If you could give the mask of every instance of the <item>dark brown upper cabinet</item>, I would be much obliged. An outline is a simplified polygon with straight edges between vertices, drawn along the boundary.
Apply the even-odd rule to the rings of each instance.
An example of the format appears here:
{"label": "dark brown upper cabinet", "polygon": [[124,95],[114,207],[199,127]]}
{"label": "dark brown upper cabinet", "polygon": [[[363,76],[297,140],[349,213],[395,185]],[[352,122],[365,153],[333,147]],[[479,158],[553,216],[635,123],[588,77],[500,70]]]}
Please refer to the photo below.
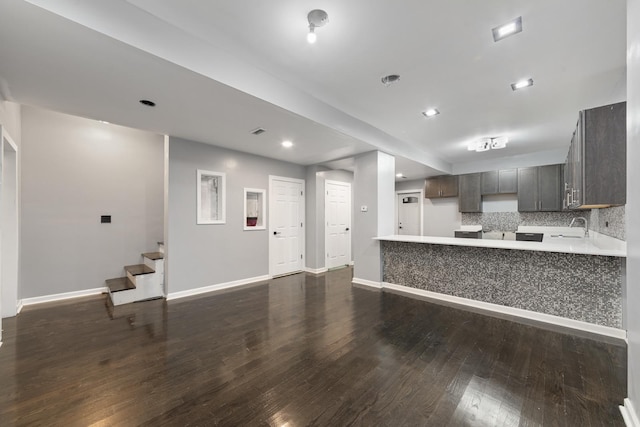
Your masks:
{"label": "dark brown upper cabinet", "polygon": [[444,175],[442,176],[433,177],[425,179],[425,198],[435,198],[454,197],[458,195],[458,176],[448,175]]}
{"label": "dark brown upper cabinet", "polygon": [[518,191],[517,182],[517,169],[506,169],[502,170],[482,172],[481,187],[482,195],[504,194],[509,193],[515,193]]}
{"label": "dark brown upper cabinet", "polygon": [[626,204],[626,102],[580,111],[579,118],[572,140],[565,166],[564,189],[564,202],[570,209],[587,208],[599,208]]}
{"label": "dark brown upper cabinet", "polygon": [[518,211],[523,212],[552,211],[561,211],[563,206],[562,202],[563,186],[563,172],[561,164],[523,168],[518,168]]}
{"label": "dark brown upper cabinet", "polygon": [[471,174],[467,174],[459,175],[458,179],[459,185],[459,212],[467,213],[482,212],[481,177],[481,173],[473,173]]}

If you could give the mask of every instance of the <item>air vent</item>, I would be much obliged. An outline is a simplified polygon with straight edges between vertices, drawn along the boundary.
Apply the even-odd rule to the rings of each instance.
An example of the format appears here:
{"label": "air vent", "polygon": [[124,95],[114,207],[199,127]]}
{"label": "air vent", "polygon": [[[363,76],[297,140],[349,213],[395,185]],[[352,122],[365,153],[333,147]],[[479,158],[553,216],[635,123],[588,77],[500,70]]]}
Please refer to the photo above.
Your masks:
{"label": "air vent", "polygon": [[250,132],[254,135],[261,135],[261,134],[266,132],[267,131],[263,128],[257,128]]}

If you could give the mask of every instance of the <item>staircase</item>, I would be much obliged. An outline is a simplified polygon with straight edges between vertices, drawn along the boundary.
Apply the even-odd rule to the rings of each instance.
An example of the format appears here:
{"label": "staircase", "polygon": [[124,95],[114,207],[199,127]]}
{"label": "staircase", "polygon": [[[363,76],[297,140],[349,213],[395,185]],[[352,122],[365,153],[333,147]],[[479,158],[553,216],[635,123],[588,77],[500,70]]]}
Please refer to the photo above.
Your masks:
{"label": "staircase", "polygon": [[130,265],[124,267],[127,276],[106,280],[106,284],[108,288],[112,304],[116,306],[134,302],[164,297],[164,252],[162,242],[159,242],[159,252],[142,253],[143,264]]}

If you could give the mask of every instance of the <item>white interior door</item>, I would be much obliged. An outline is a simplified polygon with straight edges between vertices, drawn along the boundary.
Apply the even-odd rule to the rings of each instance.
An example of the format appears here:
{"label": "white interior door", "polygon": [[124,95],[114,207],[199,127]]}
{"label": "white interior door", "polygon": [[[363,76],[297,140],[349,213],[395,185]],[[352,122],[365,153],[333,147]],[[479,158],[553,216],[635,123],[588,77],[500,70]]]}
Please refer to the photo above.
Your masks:
{"label": "white interior door", "polygon": [[17,314],[18,302],[18,191],[18,171],[17,146],[5,132],[0,128],[1,144],[0,181],[0,304],[2,317],[12,317]]}
{"label": "white interior door", "polygon": [[333,268],[350,264],[351,258],[351,185],[348,183],[327,180],[325,183],[325,234],[326,268]]}
{"label": "white interior door", "polygon": [[304,180],[289,178],[270,176],[269,228],[270,250],[270,276],[278,276],[301,271],[304,265]]}
{"label": "white interior door", "polygon": [[413,193],[399,193],[397,201],[398,209],[398,215],[397,234],[402,235],[421,235],[421,215],[422,217],[421,206],[422,200],[420,191]]}

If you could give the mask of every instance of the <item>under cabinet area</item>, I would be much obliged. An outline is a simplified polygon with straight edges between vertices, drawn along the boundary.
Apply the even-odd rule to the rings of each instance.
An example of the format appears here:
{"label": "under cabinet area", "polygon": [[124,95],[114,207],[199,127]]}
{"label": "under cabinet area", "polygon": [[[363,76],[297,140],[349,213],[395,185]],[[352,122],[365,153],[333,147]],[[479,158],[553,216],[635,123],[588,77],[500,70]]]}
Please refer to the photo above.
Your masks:
{"label": "under cabinet area", "polygon": [[458,194],[458,176],[452,175],[443,175],[425,179],[425,189],[424,187],[425,198],[433,198],[456,197]]}
{"label": "under cabinet area", "polygon": [[580,111],[577,126],[572,138],[568,156],[565,164],[566,172],[564,178],[564,205],[570,209],[583,208],[596,208],[622,205],[626,203],[626,102]]}
{"label": "under cabinet area", "polygon": [[521,168],[518,169],[518,211],[523,212],[554,211],[562,211],[562,164],[535,167]]}

